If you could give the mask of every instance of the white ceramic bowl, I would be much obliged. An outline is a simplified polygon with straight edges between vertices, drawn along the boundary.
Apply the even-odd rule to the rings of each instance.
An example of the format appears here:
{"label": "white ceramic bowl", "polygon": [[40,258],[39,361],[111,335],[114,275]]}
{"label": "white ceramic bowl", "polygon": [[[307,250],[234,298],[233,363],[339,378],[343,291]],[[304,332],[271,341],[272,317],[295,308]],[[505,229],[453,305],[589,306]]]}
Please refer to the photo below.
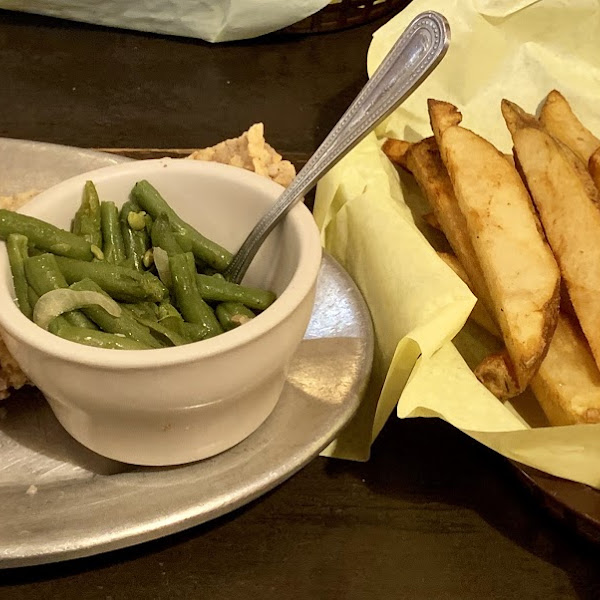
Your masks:
{"label": "white ceramic bowl", "polygon": [[[8,347],[32,382],[43,392],[58,419],[69,433],[88,448],[115,460],[142,465],[174,465],[209,457],[232,447],[256,430],[274,408],[284,385],[287,367],[301,340],[311,315],[321,256],[320,237],[310,212],[300,203],[272,233],[249,268],[244,283],[273,289],[278,297],[271,307],[242,327],[208,340],[173,348],[133,351],[99,349],[70,342],[46,332],[22,315],[13,301],[13,288],[6,250],[0,251],[0,324]],[[224,246],[235,251],[261,215],[280,196],[282,188],[270,180],[238,168],[198,161],[162,159],[120,164],[74,177],[45,191],[29,203],[22,212],[66,228],[80,202],[84,182],[90,178],[96,185],[101,199],[124,203],[136,180],[149,179],[181,217]]]}

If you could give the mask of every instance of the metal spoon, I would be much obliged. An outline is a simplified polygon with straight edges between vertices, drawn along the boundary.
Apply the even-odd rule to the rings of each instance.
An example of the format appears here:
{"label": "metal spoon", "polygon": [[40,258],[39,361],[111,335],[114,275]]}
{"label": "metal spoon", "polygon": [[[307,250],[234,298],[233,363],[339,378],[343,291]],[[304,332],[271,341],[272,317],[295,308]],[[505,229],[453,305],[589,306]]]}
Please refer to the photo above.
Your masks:
{"label": "metal spoon", "polygon": [[450,30],[448,22],[441,14],[431,11],[418,15],[399,38],[377,70],[320,146],[276,202],[263,216],[250,233],[235,255],[225,274],[228,279],[237,283],[241,281],[258,250],[270,232],[289,211],[317,182],[323,175],[415,90],[433,70],[445,55],[450,41]]}

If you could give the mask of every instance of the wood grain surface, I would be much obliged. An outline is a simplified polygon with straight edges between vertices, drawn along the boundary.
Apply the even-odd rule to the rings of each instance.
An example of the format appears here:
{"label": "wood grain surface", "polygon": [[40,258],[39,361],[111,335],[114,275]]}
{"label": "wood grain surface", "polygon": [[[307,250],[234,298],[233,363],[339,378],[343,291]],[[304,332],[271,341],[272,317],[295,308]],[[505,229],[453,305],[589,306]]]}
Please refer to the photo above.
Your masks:
{"label": "wood grain surface", "polygon": [[[1,600],[77,599],[112,600],[136,598],[161,600],[206,598],[317,599],[541,599],[600,598],[600,550],[548,516],[504,460],[439,420],[400,420],[392,418],[374,446],[371,461],[361,464],[318,458],[281,487],[250,505],[216,521],[158,541],[101,556],[55,565],[0,572]],[[154,149],[178,151],[205,146],[239,134],[255,121],[264,121],[268,142],[299,165],[313,151],[365,82],[365,54],[376,23],[341,32],[310,36],[269,36],[258,40],[213,46],[197,41],[121,31],[0,10],[0,135],[96,148],[125,149],[135,158]]]}

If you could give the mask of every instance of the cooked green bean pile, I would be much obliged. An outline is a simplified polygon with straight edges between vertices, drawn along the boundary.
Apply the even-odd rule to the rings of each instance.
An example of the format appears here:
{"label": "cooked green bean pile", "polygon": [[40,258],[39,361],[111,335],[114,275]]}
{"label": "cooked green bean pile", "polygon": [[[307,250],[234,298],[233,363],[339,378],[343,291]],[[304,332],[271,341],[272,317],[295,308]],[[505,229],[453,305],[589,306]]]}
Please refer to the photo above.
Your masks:
{"label": "cooked green bean pile", "polygon": [[101,201],[93,183],[89,180],[84,186],[81,204],[72,221],[71,232],[34,218],[0,208],[0,239],[5,240],[12,274],[17,304],[25,316],[62,338],[86,345],[111,349],[148,349],[182,345],[210,338],[248,322],[275,300],[274,292],[228,282],[222,274],[232,259],[231,253],[206,237],[180,218],[150,183],[144,180],[135,184],[129,199],[120,210],[112,201]]}

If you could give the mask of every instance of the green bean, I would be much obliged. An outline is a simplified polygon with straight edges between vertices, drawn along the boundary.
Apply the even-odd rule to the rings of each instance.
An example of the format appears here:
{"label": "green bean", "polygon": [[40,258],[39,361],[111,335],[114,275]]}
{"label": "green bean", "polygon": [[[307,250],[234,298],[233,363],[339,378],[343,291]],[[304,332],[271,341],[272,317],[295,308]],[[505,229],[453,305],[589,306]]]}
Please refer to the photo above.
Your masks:
{"label": "green bean", "polygon": [[174,318],[183,321],[183,319],[181,315],[173,305],[169,301],[163,300],[158,304],[157,309],[157,317],[159,321],[161,321],[170,318]]}
{"label": "green bean", "polygon": [[219,304],[218,304],[215,310],[216,315],[221,325],[225,331],[229,331],[238,327],[249,321],[255,317],[254,313],[244,305],[238,302],[224,302]]}
{"label": "green bean", "polygon": [[152,217],[148,214],[146,212],[145,217],[145,229],[148,236],[150,238],[153,221]]}
{"label": "green bean", "polygon": [[120,226],[117,207],[113,202],[103,201],[100,206],[101,221],[103,242],[102,248],[106,262],[113,264],[121,264],[125,259],[125,248]]}
{"label": "green bean", "polygon": [[24,236],[20,234],[10,234],[7,239],[6,243],[9,260],[18,307],[25,316],[32,320],[33,310],[29,300],[29,286],[25,274],[24,264],[28,257],[28,239]]}
{"label": "green bean", "polygon": [[57,330],[63,327],[73,327],[77,328],[77,327],[69,323],[70,322],[66,319],[66,315],[63,314],[58,316],[49,324],[48,331],[56,335]]}
{"label": "green bean", "polygon": [[148,327],[155,333],[160,335],[161,339],[166,339],[173,345],[181,345],[193,341],[183,334],[183,329],[184,321],[178,311],[168,301],[163,301],[159,305],[148,303],[126,304],[121,304],[122,308],[140,323]]}
{"label": "green bean", "polygon": [[120,303],[121,307],[133,316],[158,322],[157,313],[157,304],[150,302],[138,302],[136,303]]}
{"label": "green bean", "polygon": [[[192,252],[192,242],[190,238],[186,234],[179,231],[173,231],[173,235],[176,241],[180,247],[184,252]],[[201,260],[196,257],[196,262],[204,265],[205,263]]]}
{"label": "green bean", "polygon": [[93,257],[90,243],[77,235],[35,218],[0,208],[0,239],[6,240],[9,234],[18,233],[27,237],[30,244],[42,250],[55,254],[85,261],[91,261]]}
{"label": "green bean", "polygon": [[99,198],[95,187],[92,181],[86,181],[83,191],[81,205],[75,215],[73,222],[73,232],[99,248],[102,248],[102,238],[100,204]]}
{"label": "green bean", "polygon": [[163,340],[167,341],[167,343],[174,346],[184,345],[192,341],[180,333],[159,322],[153,320],[145,319],[141,317],[135,317],[140,324],[149,328],[152,332]]}
{"label": "green bean", "polygon": [[130,225],[130,216],[134,214],[141,214],[137,205],[131,201],[127,201],[122,207],[119,218],[120,222],[121,232],[124,244],[126,259],[124,265],[131,267],[138,271],[144,271],[143,258],[149,247],[149,237],[144,227],[140,230],[134,230]]}
{"label": "green bean", "polygon": [[76,235],[80,235],[81,227],[81,221],[80,216],[77,212],[72,219],[71,222],[70,232]]}
{"label": "green bean", "polygon": [[158,322],[179,334],[183,336],[183,325],[184,321],[182,316],[170,302],[166,301],[159,302],[157,309],[157,314]]}
{"label": "green bean", "polygon": [[58,266],[56,259],[53,255],[46,253],[41,255],[33,257],[29,257],[25,262],[25,272],[29,285],[31,285],[36,293],[40,296],[49,291],[56,289],[69,287]]}
{"label": "green bean", "polygon": [[[54,255],[46,253],[42,255],[28,258],[24,264],[25,275],[29,284],[34,289],[35,293],[39,296],[56,289],[67,288],[68,284],[60,270],[57,263],[57,259]],[[64,314],[64,317],[72,326],[96,329],[94,323],[87,318],[83,313],[78,310],[74,310]],[[93,264],[83,262],[81,264]]]}
{"label": "green bean", "polygon": [[196,283],[195,272],[191,269],[188,261],[191,253],[186,254],[177,254],[170,257],[169,261],[173,283],[173,287],[177,304],[181,313],[186,321],[199,324],[205,326],[208,332],[208,337],[217,335],[223,331],[211,308],[206,304],[199,294]]}
{"label": "green bean", "polygon": [[220,277],[202,274],[198,274],[196,278],[198,289],[200,294],[205,301],[216,302],[239,302],[252,309],[262,311],[272,304],[276,297],[274,293],[266,290],[239,285],[225,280]]}
{"label": "green bean", "polygon": [[59,268],[69,284],[88,278],[96,283],[113,298],[125,302],[131,302],[146,301],[157,302],[168,296],[168,291],[157,277],[148,272],[142,273],[127,267],[109,264],[105,262],[85,262],[57,256],[56,260]]}
{"label": "green bean", "polygon": [[[193,254],[191,252],[187,252],[186,254],[185,252],[185,259],[186,259],[189,270],[194,276],[197,275],[196,265]],[[196,285],[197,287],[197,282]]]}
{"label": "green bean", "polygon": [[60,337],[78,343],[99,348],[125,350],[139,350],[150,349],[150,347],[142,343],[119,334],[114,334],[96,330],[76,327],[68,325],[53,325],[51,331]]}
{"label": "green bean", "polygon": [[174,231],[190,244],[192,252],[197,258],[218,270],[223,271],[228,266],[232,259],[231,253],[216,243],[203,236],[190,225],[182,220],[166,202],[155,188],[148,181],[144,180],[136,183],[132,191],[132,198],[155,219],[162,213],[166,213]]}
{"label": "green bean", "polygon": [[183,322],[182,327],[182,332],[184,336],[192,342],[201,341],[209,337],[213,337],[210,334],[209,328],[201,324]]}
{"label": "green bean", "polygon": [[28,285],[28,300],[31,307],[33,309],[39,299],[39,296],[35,291],[31,285]]}
{"label": "green bean", "polygon": [[[125,335],[125,337],[132,339],[154,348],[159,348],[161,345],[150,332],[150,330],[124,311],[123,310],[119,317],[114,317],[105,310],[99,306],[88,306],[81,309],[84,314],[88,317],[104,331],[108,333]],[[93,291],[108,295],[104,290],[90,279],[85,279],[71,285],[70,288],[77,291]]]}
{"label": "green bean", "polygon": [[184,252],[178,243],[172,231],[168,216],[164,213],[161,213],[154,221],[152,227],[151,238],[153,247],[160,247],[170,256],[174,254],[180,254]]}

